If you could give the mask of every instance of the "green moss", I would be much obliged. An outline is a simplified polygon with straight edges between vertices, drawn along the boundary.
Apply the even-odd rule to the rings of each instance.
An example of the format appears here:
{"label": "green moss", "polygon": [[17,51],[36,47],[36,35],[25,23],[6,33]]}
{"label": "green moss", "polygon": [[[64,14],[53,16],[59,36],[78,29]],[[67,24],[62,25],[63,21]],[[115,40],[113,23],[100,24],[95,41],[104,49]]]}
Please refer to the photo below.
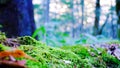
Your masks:
{"label": "green moss", "polygon": [[0,43],[2,43],[6,38],[5,34],[1,32],[0,33]]}
{"label": "green moss", "polygon": [[105,63],[106,61],[106,65],[111,68],[119,68],[120,64],[120,61],[115,57],[109,54],[104,51],[103,50],[102,56],[102,60],[103,59]]}
{"label": "green moss", "polygon": [[44,43],[39,42],[33,38],[28,36],[23,36],[25,37],[18,37],[17,39],[21,45],[35,45],[39,44],[40,45]]}
{"label": "green moss", "polygon": [[[37,62],[31,61],[33,62],[28,61],[27,65],[28,67],[33,68],[32,67],[30,67],[32,63],[33,64],[34,64],[39,67],[41,65],[43,65],[50,68],[60,68],[58,67],[63,68],[71,68],[75,67],[79,68],[83,67],[85,68],[89,68],[91,67],[86,60],[82,59],[80,58],[82,57],[80,57],[74,53],[70,51],[61,49],[60,48],[56,48],[48,46],[46,46],[46,45],[42,43],[37,41],[30,37],[30,38],[27,36],[19,38],[21,44],[22,44],[19,48],[26,52],[27,54],[33,57],[37,60],[39,61]],[[70,63],[65,63],[65,61],[69,61],[71,63],[69,64]],[[34,65],[33,65],[33,66],[34,68]]]}
{"label": "green moss", "polygon": [[90,65],[94,66],[92,67],[100,68],[104,68],[108,67],[113,68],[118,68],[119,65],[120,67],[119,63],[120,65],[120,61],[118,59],[111,55],[107,53],[107,52],[105,49],[99,48],[97,50],[102,53],[100,54],[98,54],[98,52],[92,48],[88,47],[89,46],[85,47],[87,46],[75,45],[77,46],[65,46],[61,47],[62,49],[71,51],[78,55],[79,56],[83,58],[81,59],[84,59],[88,61]]}
{"label": "green moss", "polygon": [[[19,47],[21,48],[20,49],[24,50],[28,55],[30,55],[39,61],[37,65],[37,63],[38,62],[33,62],[36,63],[36,65],[40,66],[40,64],[45,65],[48,67],[50,66],[51,68],[55,66],[57,66],[54,68],[60,67],[67,68],[70,67],[68,68],[73,68],[74,66],[81,67],[82,66],[87,68],[91,66],[87,65],[88,61],[87,63],[86,61],[81,59],[80,57],[72,52],[64,50],[57,48],[55,48],[47,46],[41,45],[34,47],[35,46],[23,45]],[[72,62],[70,64],[66,64],[64,61],[64,60]],[[29,65],[29,61],[27,65],[28,65],[28,68],[31,63],[31,61]]]}
{"label": "green moss", "polygon": [[[116,58],[108,54],[105,49],[98,48],[97,51],[92,48],[88,46],[74,45],[76,46],[64,46],[60,48],[52,47],[48,46],[43,43],[36,40],[28,36],[24,36],[26,37],[21,37],[17,38],[17,39],[21,45],[19,48],[19,49],[23,50],[23,51],[37,60],[38,61],[35,61],[27,59],[25,60],[27,61],[26,66],[29,68],[94,68],[92,67],[99,68],[108,68],[106,67],[114,68],[118,68],[120,63],[120,61]],[[0,44],[0,45],[0,50],[4,50],[7,48],[2,46],[4,45]],[[1,39],[0,37],[1,41],[2,40],[6,38],[4,34],[3,38],[0,34]],[[98,52],[98,51],[102,53],[100,55]]]}
{"label": "green moss", "polygon": [[10,50],[10,47],[2,45],[1,43],[0,46],[0,51],[9,50]]}
{"label": "green moss", "polygon": [[76,46],[78,45],[74,46],[65,46],[61,47],[62,49],[71,51],[78,55],[79,57],[84,58],[88,58],[86,57],[90,56],[90,54],[88,50],[90,50],[88,48],[80,45]]}
{"label": "green moss", "polygon": [[101,67],[102,68],[106,68],[106,65],[101,56],[100,57],[96,50],[93,50],[95,49],[88,47],[90,46],[85,47],[87,46],[75,45],[77,46],[63,46],[62,49],[69,50],[73,52],[83,59],[84,59],[89,62],[89,65],[93,65],[91,66],[99,68]]}
{"label": "green moss", "polygon": [[[79,45],[73,46],[64,46],[60,48],[58,48],[47,46],[46,45],[31,38],[26,37],[22,37],[25,38],[20,40],[24,42],[24,45],[20,46],[20,49],[24,50],[28,55],[30,55],[39,61],[40,62],[36,62],[32,61],[31,63],[30,59],[27,63],[27,66],[31,68],[35,67],[34,66],[34,64],[36,68],[42,66],[46,68],[75,68],[73,67],[80,68],[93,68],[91,67],[99,68],[103,68],[112,67],[110,68],[118,67],[120,62],[118,59],[108,54],[107,53],[105,49],[98,48],[97,51],[92,48],[88,46],[86,46],[88,47]],[[72,63],[68,64],[70,63],[65,63],[65,61],[68,61]],[[98,51],[102,53],[100,55],[98,52]],[[31,67],[29,66],[33,65],[33,67]]]}

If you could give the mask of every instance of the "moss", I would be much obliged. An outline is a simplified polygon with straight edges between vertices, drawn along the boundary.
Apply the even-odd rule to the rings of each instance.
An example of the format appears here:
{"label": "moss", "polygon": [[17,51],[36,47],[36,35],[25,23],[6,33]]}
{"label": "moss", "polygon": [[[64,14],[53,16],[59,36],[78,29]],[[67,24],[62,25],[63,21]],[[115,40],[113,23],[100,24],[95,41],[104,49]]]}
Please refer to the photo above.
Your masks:
{"label": "moss", "polygon": [[[97,51],[92,48],[88,46],[86,46],[88,47],[79,45],[73,46],[63,46],[60,48],[58,48],[47,46],[44,44],[32,39],[33,38],[29,38],[28,40],[27,38],[27,41],[29,40],[29,42],[24,42],[25,45],[20,46],[20,49],[24,50],[27,53],[39,61],[38,63],[37,63],[33,61],[31,63],[29,60],[27,64],[28,68],[31,64],[35,64],[32,66],[38,66],[38,67],[42,65],[46,67],[47,68],[74,68],[74,67],[79,68],[91,68],[93,67],[100,68],[113,67],[111,68],[118,67],[120,62],[119,61],[118,59],[108,54],[107,53],[105,49],[98,48]],[[69,64],[67,64],[63,61],[68,61],[72,62]],[[99,50],[101,53],[100,55],[98,52]],[[34,41],[34,43],[29,43],[31,41],[32,42]],[[26,41],[25,39],[23,40]],[[25,38],[27,37],[23,37]],[[30,68],[32,68],[31,66]]]}
{"label": "moss", "polygon": [[75,46],[63,46],[62,49],[69,50],[73,52],[83,59],[87,60],[89,63],[89,65],[93,65],[91,66],[96,67],[98,68],[101,67],[102,68],[106,68],[106,65],[101,56],[100,57],[96,50],[93,50],[95,49],[88,47],[90,46],[85,46],[77,45]]}
{"label": "moss", "polygon": [[78,45],[74,46],[65,46],[61,47],[62,49],[71,51],[78,55],[80,56],[78,57],[84,58],[88,58],[86,57],[90,56],[90,54],[88,50],[90,50],[88,48],[80,45],[76,46]]}
{"label": "moss", "polygon": [[103,51],[102,54],[102,58],[108,67],[113,68],[119,68],[120,64],[120,61],[115,57],[107,53],[105,52],[107,51]]}
{"label": "moss", "polygon": [[[56,68],[60,68],[58,67],[63,68],[71,68],[75,67],[79,68],[83,67],[85,68],[89,68],[91,67],[86,60],[82,59],[80,58],[82,57],[80,57],[74,53],[70,51],[66,50],[65,50],[58,48],[47,46],[46,45],[42,43],[37,41],[30,37],[30,38],[27,36],[23,37],[17,39],[19,39],[21,44],[22,44],[19,48],[26,52],[27,54],[33,57],[39,61],[37,62],[32,62],[28,61],[27,65],[28,67],[32,65],[30,64],[34,64],[39,67],[41,64],[47,66],[45,67],[54,68],[52,67]],[[68,61],[72,63],[69,64],[65,63],[65,61]],[[31,66],[30,68],[32,68]]]}
{"label": "moss", "polygon": [[23,36],[25,37],[18,37],[17,39],[21,45],[34,45],[39,44],[40,45],[44,43],[39,42],[33,38],[28,36]]}
{"label": "moss", "polygon": [[4,33],[0,32],[0,42],[1,44],[4,40],[5,42],[6,37]]}
{"label": "moss", "polygon": [[10,47],[2,45],[1,43],[0,46],[0,51],[9,50],[10,50]]}
{"label": "moss", "polygon": [[91,65],[98,68],[104,68],[108,67],[113,68],[117,68],[119,65],[120,67],[119,63],[120,65],[120,61],[118,59],[111,55],[107,53],[108,52],[104,49],[100,48],[96,49],[102,53],[100,54],[98,54],[98,52],[92,48],[88,47],[89,46],[85,47],[87,46],[75,45],[77,46],[65,46],[61,47],[62,49],[71,51],[78,55],[79,56],[83,58],[81,59],[86,59],[89,63]]}
{"label": "moss", "polygon": [[[99,68],[105,68],[109,67],[112,68],[116,68],[120,66],[120,61],[116,58],[108,54],[105,49],[98,48],[97,51],[92,48],[88,46],[77,45],[73,46],[63,46],[60,48],[53,47],[47,46],[47,45],[32,38],[28,36],[24,36],[26,37],[21,37],[17,38],[17,39],[21,45],[19,48],[19,49],[23,50],[23,51],[37,60],[38,61],[35,61],[27,59],[25,60],[27,61],[26,66],[29,68],[94,68],[92,67]],[[0,44],[0,48],[3,50],[7,48],[1,47],[4,45]],[[98,52],[99,50],[101,53],[100,55]],[[4,36],[1,40],[5,38]]]}
{"label": "moss", "polygon": [[[66,68],[70,67],[68,68],[73,68],[75,66],[79,67],[83,66],[81,67],[86,67],[87,68],[91,66],[87,65],[88,62],[84,61],[86,60],[83,60],[77,55],[72,52],[64,50],[57,48],[50,47],[48,46],[41,45],[34,47],[35,46],[23,45],[19,47],[21,48],[20,49],[24,50],[28,55],[30,55],[39,61],[37,65],[40,66],[40,64],[45,65],[48,67],[50,66],[51,68],[55,66],[57,66],[54,68],[61,67]],[[70,63],[72,64],[66,64],[64,61],[64,60],[72,62]],[[27,65],[28,65],[29,68],[30,63],[29,65],[29,61]],[[33,64],[36,63],[35,61]]]}

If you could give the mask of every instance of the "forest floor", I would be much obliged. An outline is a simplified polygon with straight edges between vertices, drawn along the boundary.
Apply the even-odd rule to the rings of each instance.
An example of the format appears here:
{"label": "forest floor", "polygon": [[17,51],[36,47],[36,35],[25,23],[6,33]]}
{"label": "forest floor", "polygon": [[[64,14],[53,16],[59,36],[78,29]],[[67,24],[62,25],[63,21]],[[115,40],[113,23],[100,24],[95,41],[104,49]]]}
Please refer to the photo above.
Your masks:
{"label": "forest floor", "polygon": [[5,38],[7,37],[3,34],[0,34],[0,68],[20,68],[120,68],[120,48],[119,42],[113,42],[97,44],[88,44],[80,45],[68,46],[54,47],[48,46],[45,44],[32,38],[28,36],[15,38]]}

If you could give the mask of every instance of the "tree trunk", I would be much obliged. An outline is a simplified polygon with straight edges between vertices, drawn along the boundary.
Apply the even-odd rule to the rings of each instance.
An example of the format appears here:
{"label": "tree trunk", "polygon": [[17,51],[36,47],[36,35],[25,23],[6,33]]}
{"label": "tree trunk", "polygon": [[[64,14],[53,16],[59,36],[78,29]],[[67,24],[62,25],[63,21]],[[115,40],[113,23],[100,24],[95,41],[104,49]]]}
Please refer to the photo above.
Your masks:
{"label": "tree trunk", "polygon": [[46,4],[45,15],[45,23],[49,23],[49,8],[50,0],[46,0]]}
{"label": "tree trunk", "polygon": [[[26,36],[31,36],[36,28],[35,25],[34,19],[33,10],[32,0],[6,0],[6,2],[4,3],[0,2],[0,25],[2,25],[1,31],[5,32],[8,37],[14,37],[23,36],[28,35]],[[3,0],[0,0],[1,1]]]}
{"label": "tree trunk", "polygon": [[84,0],[81,0],[81,4],[82,4],[81,8],[82,12],[82,16],[81,27],[80,26],[81,30],[80,28],[81,33],[83,29],[84,24],[83,26],[84,22]]}
{"label": "tree trunk", "polygon": [[100,14],[100,0],[96,0],[96,4],[95,15],[95,20],[94,24],[93,33],[95,36],[99,34],[99,26]]}
{"label": "tree trunk", "polygon": [[73,4],[74,0],[70,0],[71,4],[71,12],[72,20],[71,21],[73,25],[72,28],[72,36],[74,39],[75,35],[75,30],[74,26],[75,22],[74,15],[74,2]]}
{"label": "tree trunk", "polygon": [[[44,21],[45,24],[43,25],[47,25],[48,22],[49,24],[49,10],[50,6],[49,8],[50,2],[50,0],[46,0],[45,3],[45,8],[46,6],[45,11],[45,23]],[[45,43],[46,41],[46,39],[47,27],[44,28],[46,28],[46,32],[44,34],[44,38],[43,36]]]}
{"label": "tree trunk", "polygon": [[116,0],[116,12],[118,17],[117,26],[117,34],[119,40],[120,38],[120,0]]}

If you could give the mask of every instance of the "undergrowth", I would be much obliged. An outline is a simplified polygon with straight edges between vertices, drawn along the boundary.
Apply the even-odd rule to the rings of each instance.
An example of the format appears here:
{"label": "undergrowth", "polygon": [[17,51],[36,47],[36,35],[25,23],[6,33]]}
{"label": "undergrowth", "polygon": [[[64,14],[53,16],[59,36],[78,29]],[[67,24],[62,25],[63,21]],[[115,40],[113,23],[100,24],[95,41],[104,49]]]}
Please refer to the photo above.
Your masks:
{"label": "undergrowth", "polygon": [[[104,49],[100,49],[102,48],[97,49],[100,53],[92,48],[88,46],[77,45],[73,46],[63,46],[59,48],[55,47],[47,46],[47,45],[32,38],[28,36],[24,36],[26,37],[20,37],[16,39],[18,40],[20,44],[19,49],[23,50],[26,53],[30,56],[34,58],[35,59],[37,60],[35,61],[28,59],[26,59],[27,63],[26,61],[26,66],[29,68],[109,68],[107,67],[112,68],[119,68],[120,61],[118,59],[111,55],[107,53],[108,52]],[[5,37],[0,36],[1,41],[3,37],[4,40]],[[23,59],[22,57],[21,59]]]}
{"label": "undergrowth", "polygon": [[[110,68],[118,67],[120,62],[118,59],[107,53],[108,52],[104,49],[99,48],[98,50],[101,52],[100,54],[95,50],[92,48],[88,46],[77,45],[73,46],[62,46],[61,48],[51,47],[46,45],[42,43],[32,39],[33,38],[28,38],[24,43],[24,45],[22,41],[22,46],[21,44],[20,49],[24,50],[27,54],[32,56],[33,57],[38,60],[38,62],[34,62],[34,61],[27,60],[27,66],[30,68],[35,68],[33,67],[40,68],[42,65],[42,67],[49,68],[93,68],[93,67],[97,68],[101,68],[112,67]],[[28,43],[31,41],[31,42],[35,41],[34,42],[33,46],[32,43]],[[29,37],[23,37],[25,39]],[[27,43],[25,43],[26,42],[27,40]],[[70,63],[67,63],[68,62]]]}

